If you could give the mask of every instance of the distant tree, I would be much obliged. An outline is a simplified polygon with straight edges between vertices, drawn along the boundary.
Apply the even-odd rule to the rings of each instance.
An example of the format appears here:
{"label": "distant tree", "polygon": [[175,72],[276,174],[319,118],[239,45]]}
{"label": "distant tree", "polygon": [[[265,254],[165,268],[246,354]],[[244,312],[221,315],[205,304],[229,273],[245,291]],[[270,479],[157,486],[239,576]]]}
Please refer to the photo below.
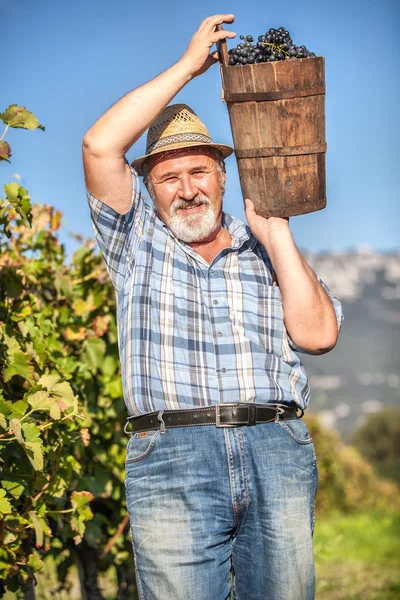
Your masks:
{"label": "distant tree", "polygon": [[360,452],[374,467],[378,474],[395,482],[400,483],[400,408],[389,408],[380,412],[369,415],[365,422],[357,429],[352,438],[352,443]]}

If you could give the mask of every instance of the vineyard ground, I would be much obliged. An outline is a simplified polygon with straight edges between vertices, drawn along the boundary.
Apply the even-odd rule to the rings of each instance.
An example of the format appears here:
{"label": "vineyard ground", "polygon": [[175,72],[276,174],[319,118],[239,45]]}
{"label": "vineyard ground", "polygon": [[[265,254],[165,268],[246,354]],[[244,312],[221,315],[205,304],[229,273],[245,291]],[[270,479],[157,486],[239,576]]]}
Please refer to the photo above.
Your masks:
{"label": "vineyard ground", "polygon": [[[398,600],[400,596],[400,513],[373,511],[347,515],[342,514],[317,516],[314,540],[316,562],[317,584],[316,600]],[[54,567],[49,562],[45,571],[38,574],[39,584],[36,589],[37,600],[81,600],[77,571],[72,569],[68,579],[71,585],[69,593],[55,591],[57,584]],[[116,583],[115,574],[112,569],[105,575],[101,577],[101,584],[104,597],[108,600],[116,600]],[[7,592],[3,600],[20,600],[19,596]]]}

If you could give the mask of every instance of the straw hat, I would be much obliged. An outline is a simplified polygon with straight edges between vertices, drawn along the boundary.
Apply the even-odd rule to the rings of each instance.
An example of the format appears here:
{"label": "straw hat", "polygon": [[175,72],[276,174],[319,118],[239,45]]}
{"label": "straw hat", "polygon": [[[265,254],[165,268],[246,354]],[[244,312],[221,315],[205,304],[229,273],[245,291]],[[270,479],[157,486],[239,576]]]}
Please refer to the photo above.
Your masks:
{"label": "straw hat", "polygon": [[148,131],[145,155],[134,160],[131,165],[139,175],[143,175],[142,168],[144,163],[150,156],[176,149],[199,146],[209,146],[218,149],[224,159],[233,153],[233,148],[229,146],[221,144],[217,144],[213,142],[207,129],[191,108],[184,104],[168,105],[160,114],[151,125]]}

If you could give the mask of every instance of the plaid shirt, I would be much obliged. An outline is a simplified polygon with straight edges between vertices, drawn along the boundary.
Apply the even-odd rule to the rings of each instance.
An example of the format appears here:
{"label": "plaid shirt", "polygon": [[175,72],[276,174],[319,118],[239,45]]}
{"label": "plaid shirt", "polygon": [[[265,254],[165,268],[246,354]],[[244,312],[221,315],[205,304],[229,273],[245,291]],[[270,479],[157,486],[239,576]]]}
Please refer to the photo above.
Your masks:
{"label": "plaid shirt", "polygon": [[[306,373],[294,350],[302,352],[290,339],[283,322],[283,310],[279,287],[273,283],[273,268],[264,248],[241,221],[224,212],[223,223],[232,237],[232,246],[225,249],[209,264],[188,245],[176,239],[154,209],[143,201],[136,172],[132,168],[133,192],[131,209],[123,216],[87,192],[95,234],[117,295],[117,313],[120,357],[125,401],[130,414],[135,415],[162,409],[195,408],[227,402],[287,403],[304,408],[309,404],[310,391]],[[320,280],[321,284],[332,300],[339,328],[343,319],[340,302],[332,296],[326,285]]]}

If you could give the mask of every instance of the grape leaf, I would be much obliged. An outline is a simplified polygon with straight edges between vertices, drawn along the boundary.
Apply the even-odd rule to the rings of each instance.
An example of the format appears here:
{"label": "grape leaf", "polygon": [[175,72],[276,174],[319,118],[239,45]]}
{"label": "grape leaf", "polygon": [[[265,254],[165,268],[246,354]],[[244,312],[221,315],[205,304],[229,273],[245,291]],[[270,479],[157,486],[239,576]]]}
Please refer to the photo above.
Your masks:
{"label": "grape leaf", "polygon": [[8,143],[6,142],[0,142],[0,160],[4,160],[10,163],[10,161],[8,160],[11,155],[11,149]]}
{"label": "grape leaf", "polygon": [[115,357],[111,355],[107,355],[104,360],[103,362],[102,369],[103,374],[110,377],[114,375],[116,372],[118,368],[118,363]]}
{"label": "grape leaf", "polygon": [[49,392],[43,390],[40,391],[36,392],[27,396],[27,400],[32,409],[37,410],[49,410],[52,401]]}
{"label": "grape leaf", "polygon": [[77,315],[79,316],[83,316],[87,313],[89,313],[95,310],[96,308],[93,298],[93,294],[90,294],[86,300],[82,299],[80,299],[76,301],[72,304],[72,308]]}
{"label": "grape leaf", "polygon": [[6,296],[10,298],[18,298],[21,294],[24,288],[23,288],[21,276],[19,275],[14,267],[6,267],[2,269],[2,278],[4,282],[6,290]]}
{"label": "grape leaf", "polygon": [[4,489],[0,489],[0,513],[5,514],[11,513],[12,511],[12,507],[9,501],[5,496],[6,496],[6,492]]}
{"label": "grape leaf", "polygon": [[15,375],[19,375],[31,383],[34,383],[34,368],[31,362],[31,357],[24,353],[16,353],[13,357],[13,362],[8,366],[4,369],[4,380],[8,381]]}
{"label": "grape leaf", "polygon": [[11,411],[8,419],[19,418],[23,416],[24,416],[28,408],[28,403],[22,400],[21,400],[11,403],[10,403],[10,407]]}
{"label": "grape leaf", "polygon": [[110,317],[109,315],[99,315],[94,319],[93,324],[93,330],[95,331],[96,337],[102,337],[108,330],[109,329]]}
{"label": "grape leaf", "polygon": [[41,442],[40,433],[40,429],[33,423],[23,423],[22,428],[26,442]]}
{"label": "grape leaf", "polygon": [[10,531],[6,530],[3,536],[3,538],[2,542],[5,546],[9,544],[12,544],[17,538],[18,540],[18,535]]}
{"label": "grape leaf", "polygon": [[43,454],[43,447],[42,443],[38,442],[25,442],[24,447],[25,451],[34,469],[38,471],[42,471],[44,467]]}
{"label": "grape leaf", "polygon": [[60,379],[61,378],[57,375],[48,375],[50,374],[41,376],[37,384],[42,385],[42,387],[50,391],[53,387]]}
{"label": "grape leaf", "polygon": [[29,404],[36,410],[49,411],[51,418],[58,421],[61,417],[61,411],[65,411],[72,406],[74,411],[78,409],[77,399],[74,395],[71,387],[68,382],[57,383],[60,377],[53,375],[45,375],[40,378],[38,383],[41,383],[43,387],[47,387],[48,391],[44,390],[39,391],[27,397]]}
{"label": "grape leaf", "polygon": [[1,483],[4,489],[15,499],[19,499],[25,488],[25,486],[16,478],[11,475],[6,475],[2,474],[2,479]]}
{"label": "grape leaf", "polygon": [[24,445],[24,441],[21,430],[21,421],[15,418],[10,421],[10,427],[11,431],[12,431],[20,444]]}
{"label": "grape leaf", "polygon": [[38,556],[34,554],[30,554],[27,561],[27,564],[32,568],[33,572],[36,572],[40,570],[44,567],[44,563]]}
{"label": "grape leaf", "polygon": [[81,340],[85,339],[87,334],[87,330],[85,327],[81,326],[70,326],[65,329],[65,337],[67,341]]}
{"label": "grape leaf", "polygon": [[17,339],[14,337],[5,336],[5,341],[7,348],[7,353],[11,359],[16,352],[22,352],[21,347]]}
{"label": "grape leaf", "polygon": [[1,393],[0,398],[0,412],[8,418],[12,411],[12,402],[9,402],[5,400]]}
{"label": "grape leaf", "polygon": [[24,107],[19,106],[15,104],[10,106],[2,113],[0,113],[0,117],[9,127],[16,128],[22,128],[30,130],[40,129],[45,132],[44,126],[40,125],[38,120],[33,113],[29,111]]}
{"label": "grape leaf", "polygon": [[99,338],[91,338],[87,340],[85,350],[83,354],[83,359],[88,365],[92,372],[97,370],[101,368],[104,359],[104,355],[106,350],[106,345],[103,339]]}
{"label": "grape leaf", "polygon": [[35,531],[36,537],[36,547],[41,547],[43,544],[43,526],[37,515],[38,514],[34,511],[29,511],[28,513],[30,518],[31,518]]}
{"label": "grape leaf", "polygon": [[32,208],[29,195],[27,190],[15,182],[12,182],[3,186],[8,200],[21,217],[25,223],[31,225],[32,219]]}
{"label": "grape leaf", "polygon": [[75,543],[80,543],[85,530],[85,522],[93,518],[92,510],[88,504],[95,497],[89,492],[83,491],[81,492],[73,492],[71,495],[71,501],[74,512],[70,522],[72,530],[77,532],[79,535],[74,537]]}
{"label": "grape leaf", "polygon": [[4,428],[2,429],[6,429],[8,428],[7,423],[7,421],[4,415],[0,411],[0,427]]}

